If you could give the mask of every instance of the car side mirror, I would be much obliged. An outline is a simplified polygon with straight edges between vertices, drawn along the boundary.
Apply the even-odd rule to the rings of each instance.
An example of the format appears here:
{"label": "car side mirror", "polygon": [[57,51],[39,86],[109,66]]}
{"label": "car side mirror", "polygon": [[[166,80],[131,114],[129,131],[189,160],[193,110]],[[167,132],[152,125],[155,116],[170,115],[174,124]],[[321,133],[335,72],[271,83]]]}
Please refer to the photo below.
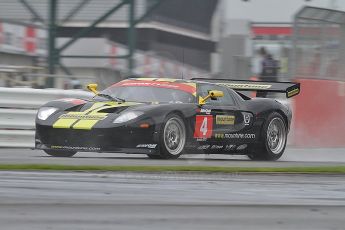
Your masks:
{"label": "car side mirror", "polygon": [[87,87],[87,89],[97,95],[98,94],[100,93],[97,91],[97,89],[98,85],[95,83],[91,83],[93,84],[88,84]]}
{"label": "car side mirror", "polygon": [[205,98],[199,97],[199,105],[204,105],[209,98],[214,99],[219,97],[223,97],[224,95],[223,91],[213,90],[212,90],[208,92],[208,94]]}

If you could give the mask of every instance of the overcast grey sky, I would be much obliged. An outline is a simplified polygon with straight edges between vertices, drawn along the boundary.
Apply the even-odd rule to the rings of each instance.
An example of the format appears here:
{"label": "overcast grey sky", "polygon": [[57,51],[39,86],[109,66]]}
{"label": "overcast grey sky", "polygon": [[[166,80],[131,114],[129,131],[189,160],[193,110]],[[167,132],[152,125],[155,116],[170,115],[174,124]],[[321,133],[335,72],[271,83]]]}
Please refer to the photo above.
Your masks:
{"label": "overcast grey sky", "polygon": [[226,13],[226,17],[229,19],[248,19],[252,21],[261,22],[292,22],[293,16],[299,9],[305,5],[315,6],[324,8],[328,8],[333,7],[339,10],[345,10],[345,0],[312,0],[308,1],[302,0],[248,0],[245,2],[242,0],[223,0],[225,5]]}

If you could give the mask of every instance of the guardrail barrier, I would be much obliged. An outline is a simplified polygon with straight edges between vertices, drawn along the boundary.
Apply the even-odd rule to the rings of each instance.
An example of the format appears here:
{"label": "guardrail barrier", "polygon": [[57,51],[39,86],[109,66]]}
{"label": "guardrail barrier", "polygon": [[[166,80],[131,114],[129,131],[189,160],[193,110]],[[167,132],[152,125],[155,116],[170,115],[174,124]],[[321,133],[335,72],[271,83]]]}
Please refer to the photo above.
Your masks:
{"label": "guardrail barrier", "polygon": [[35,118],[38,108],[42,105],[49,101],[64,98],[89,98],[93,95],[88,92],[80,90],[71,90],[49,89],[14,88],[0,88],[0,147],[9,147],[34,148]]}

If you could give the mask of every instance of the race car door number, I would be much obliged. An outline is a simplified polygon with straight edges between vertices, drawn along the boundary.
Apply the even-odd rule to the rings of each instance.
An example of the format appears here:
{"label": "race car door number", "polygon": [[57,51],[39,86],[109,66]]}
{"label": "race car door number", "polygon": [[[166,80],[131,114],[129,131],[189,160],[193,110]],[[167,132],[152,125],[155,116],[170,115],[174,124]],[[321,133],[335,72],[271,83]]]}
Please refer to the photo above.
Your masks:
{"label": "race car door number", "polygon": [[196,116],[196,121],[195,125],[194,138],[209,138],[212,136],[213,122],[213,116],[211,115],[200,115]]}

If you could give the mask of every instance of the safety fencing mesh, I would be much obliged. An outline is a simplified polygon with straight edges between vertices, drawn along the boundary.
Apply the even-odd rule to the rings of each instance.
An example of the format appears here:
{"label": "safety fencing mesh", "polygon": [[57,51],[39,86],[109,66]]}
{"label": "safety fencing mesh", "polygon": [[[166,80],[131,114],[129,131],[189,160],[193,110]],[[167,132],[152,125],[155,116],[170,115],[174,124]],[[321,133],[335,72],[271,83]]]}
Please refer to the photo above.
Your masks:
{"label": "safety fencing mesh", "polygon": [[290,64],[290,77],[338,80],[345,80],[345,12],[319,8],[309,7],[305,7],[296,14],[294,22],[293,49]]}

